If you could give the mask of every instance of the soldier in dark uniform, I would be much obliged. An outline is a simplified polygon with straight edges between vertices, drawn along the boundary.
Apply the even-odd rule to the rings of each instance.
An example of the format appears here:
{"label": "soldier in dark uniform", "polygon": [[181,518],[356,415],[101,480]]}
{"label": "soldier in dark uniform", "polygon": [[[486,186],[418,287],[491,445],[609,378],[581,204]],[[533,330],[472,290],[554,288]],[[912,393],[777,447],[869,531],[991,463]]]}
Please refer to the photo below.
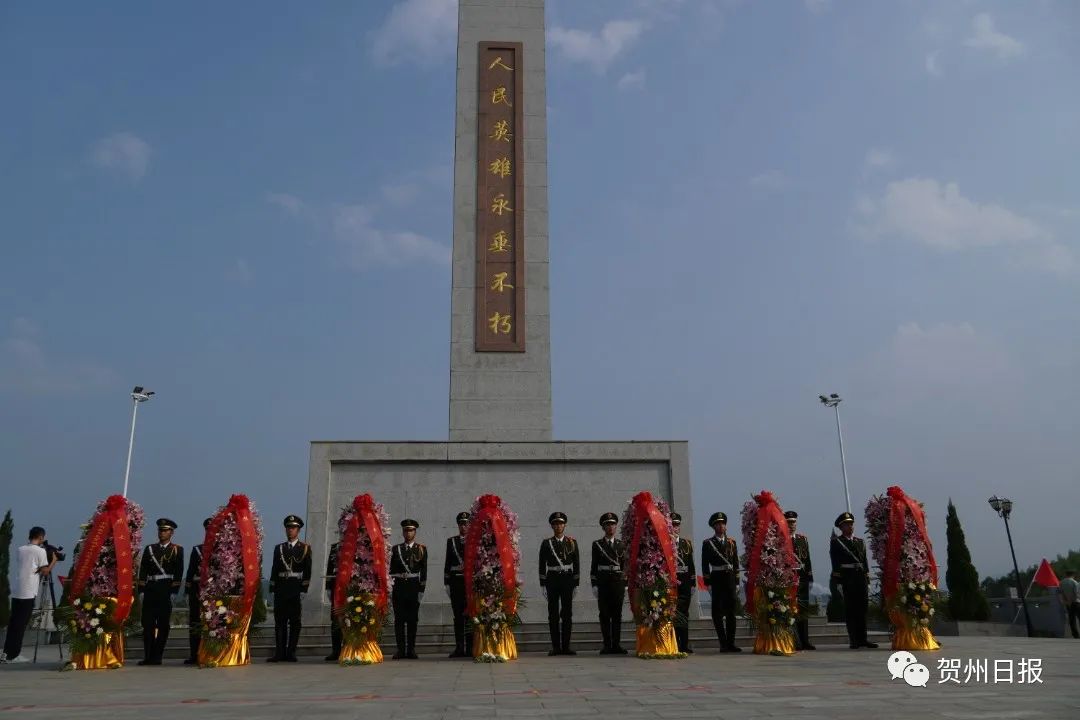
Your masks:
{"label": "soldier in dark uniform", "polygon": [[342,643],[342,632],[339,618],[335,611],[334,601],[338,555],[340,543],[333,543],[330,547],[328,552],[326,568],[325,588],[329,595],[331,614],[331,653],[323,659],[328,662],[335,662],[339,660]]}
{"label": "soldier in dark uniform", "polygon": [[309,588],[312,572],[312,555],[310,546],[297,538],[304,522],[296,515],[288,515],[283,522],[288,540],[275,546],[269,589],[274,599],[275,643],[275,654],[266,662],[297,662],[296,652],[301,628],[302,600]]}
{"label": "soldier in dark uniform", "polygon": [[796,630],[799,650],[814,650],[817,648],[809,641],[809,625],[807,616],[809,605],[809,593],[813,579],[812,566],[808,538],[803,534],[796,532],[798,512],[790,510],[784,513],[788,525],[792,540],[793,551],[799,563],[798,578]]}
{"label": "soldier in dark uniform", "polygon": [[592,545],[590,578],[594,596],[597,600],[603,641],[603,648],[599,654],[629,654],[621,645],[621,632],[622,610],[626,587],[624,571],[625,549],[623,541],[615,537],[618,518],[615,513],[609,512],[602,515],[599,522],[604,531],[604,537],[594,541]]}
{"label": "soldier in dark uniform", "polygon": [[845,612],[845,620],[851,649],[865,648],[878,648],[877,644],[869,642],[867,637],[866,622],[868,599],[869,573],[865,545],[862,539],[853,536],[854,516],[849,512],[844,512],[836,520],[834,525],[842,531],[840,536],[833,535],[830,542],[830,556],[833,576],[839,581],[843,596]]}
{"label": "soldier in dark uniform", "polygon": [[467,626],[466,609],[466,593],[464,575],[465,536],[470,516],[469,512],[461,512],[457,515],[458,535],[448,538],[446,542],[444,569],[444,585],[450,600],[454,619],[455,647],[449,658],[472,657],[472,633]]}
{"label": "soldier in dark uniform", "polygon": [[711,596],[711,613],[721,652],[742,652],[735,644],[736,632],[736,595],[740,568],[736,542],[726,535],[727,516],[724,512],[715,512],[708,521],[714,532],[714,536],[704,541],[702,548],[702,569],[705,585],[709,588]]}
{"label": "soldier in dark uniform", "polygon": [[[201,635],[202,619],[199,592],[200,576],[203,551],[203,543],[192,546],[185,581],[185,585],[188,602],[189,618],[189,657],[183,661],[185,665],[196,664]],[[212,518],[206,518],[203,523],[204,531],[209,525]]]}
{"label": "soldier in dark uniform", "polygon": [[549,522],[555,534],[541,543],[539,554],[539,582],[548,605],[549,630],[552,647],[548,655],[576,655],[576,651],[569,648],[572,629],[572,603],[580,581],[580,561],[578,545],[572,537],[564,535],[568,516],[561,512],[554,512],[549,517]]}
{"label": "soldier in dark uniform", "polygon": [[161,665],[164,651],[169,633],[172,608],[172,595],[179,591],[184,575],[184,549],[170,541],[177,526],[175,522],[166,518],[157,519],[158,542],[147,546],[142,554],[137,585],[143,594],[142,614],[144,657],[137,665]]}
{"label": "soldier in dark uniform", "polygon": [[679,652],[694,653],[689,641],[689,612],[692,595],[696,587],[696,573],[692,541],[680,537],[681,523],[681,514],[672,511],[671,520],[677,541],[676,552],[676,560],[678,584],[678,592],[677,607],[678,615],[675,622],[675,633]]}
{"label": "soldier in dark uniform", "polygon": [[419,608],[426,588],[427,562],[428,558],[425,546],[415,541],[418,523],[411,519],[401,520],[403,542],[392,547],[389,575],[394,579],[392,595],[397,650],[391,659],[418,659],[415,649]]}

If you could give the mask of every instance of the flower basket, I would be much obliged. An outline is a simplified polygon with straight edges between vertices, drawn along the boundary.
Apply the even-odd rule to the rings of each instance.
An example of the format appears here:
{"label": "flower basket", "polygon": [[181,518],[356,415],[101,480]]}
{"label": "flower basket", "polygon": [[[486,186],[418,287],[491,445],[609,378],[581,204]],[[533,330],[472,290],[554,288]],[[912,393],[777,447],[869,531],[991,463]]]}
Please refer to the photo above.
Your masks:
{"label": "flower basket", "polygon": [[685,658],[687,654],[679,651],[674,631],[674,623],[678,615],[677,603],[678,583],[675,559],[675,542],[669,507],[663,499],[653,498],[649,492],[640,492],[632,498],[622,518],[621,536],[628,549],[627,587],[636,627],[635,656],[644,659],[670,659]]}
{"label": "flower basket", "polygon": [[352,503],[341,511],[338,524],[340,535],[337,569],[334,585],[334,609],[342,634],[342,648],[338,663],[343,666],[368,665],[383,662],[383,655],[378,643],[387,618],[390,583],[388,560],[390,531],[388,515],[383,506],[366,493],[354,498]]}
{"label": "flower basket", "polygon": [[935,611],[934,606],[937,595],[938,572],[921,505],[897,486],[891,486],[885,496],[872,496],[866,507],[865,513],[872,554],[876,563],[882,568],[882,587],[883,609],[893,627],[892,650],[936,650],[941,648],[930,629]]}
{"label": "flower basket", "polygon": [[72,572],[65,586],[62,599],[54,613],[55,622],[68,636],[71,648],[71,658],[64,669],[107,669],[123,667],[124,662],[124,626],[134,602],[135,553],[133,549],[141,546],[141,533],[144,522],[143,511],[138,505],[119,495],[114,495],[99,503],[76,548]]}
{"label": "flower basket", "polygon": [[200,667],[231,667],[251,664],[251,657],[248,639],[254,603],[261,577],[261,547],[263,536],[258,513],[245,495],[233,495],[226,505],[219,508],[206,529],[200,573],[200,643],[197,658]]}
{"label": "flower basket", "polygon": [[518,655],[513,627],[520,624],[521,589],[518,577],[521,558],[518,517],[496,495],[485,495],[477,498],[472,506],[465,538],[464,570],[467,612],[473,628],[473,655],[476,662],[507,662],[517,659]]}
{"label": "flower basket", "polygon": [[790,532],[782,511],[771,492],[764,490],[743,506],[741,518],[745,555],[744,564],[747,569],[746,593],[748,614],[753,618],[756,629],[754,653],[786,657],[795,653],[795,636],[793,631],[797,610],[798,561],[792,548]]}

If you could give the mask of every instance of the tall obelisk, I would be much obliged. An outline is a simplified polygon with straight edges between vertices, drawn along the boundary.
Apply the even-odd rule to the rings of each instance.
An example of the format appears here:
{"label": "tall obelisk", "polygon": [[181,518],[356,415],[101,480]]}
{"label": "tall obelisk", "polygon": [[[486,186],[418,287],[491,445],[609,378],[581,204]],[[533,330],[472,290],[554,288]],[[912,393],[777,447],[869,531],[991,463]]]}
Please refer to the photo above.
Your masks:
{"label": "tall obelisk", "polygon": [[547,441],[552,437],[548,263],[548,223],[544,0],[459,0],[456,103],[449,436],[450,442]]}

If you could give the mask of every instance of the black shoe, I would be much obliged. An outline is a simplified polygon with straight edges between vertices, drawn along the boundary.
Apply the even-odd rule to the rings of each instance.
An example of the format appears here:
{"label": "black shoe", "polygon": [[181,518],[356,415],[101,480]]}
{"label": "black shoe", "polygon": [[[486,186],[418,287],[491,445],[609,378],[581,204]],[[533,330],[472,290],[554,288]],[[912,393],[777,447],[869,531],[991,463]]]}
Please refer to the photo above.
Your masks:
{"label": "black shoe", "polygon": [[278,658],[275,654],[274,656],[268,657],[265,662],[272,663],[276,663],[280,662],[280,658]]}
{"label": "black shoe", "polygon": [[867,641],[862,644],[863,647],[871,649],[876,649],[879,647],[877,643],[869,642]]}
{"label": "black shoe", "polygon": [[688,654],[694,654],[694,651],[692,647],[688,646],[684,651]]}
{"label": "black shoe", "polygon": [[289,656],[285,658],[285,662],[295,663],[299,661],[298,660],[297,658],[294,654],[293,656]]}
{"label": "black shoe", "polygon": [[728,647],[727,651],[730,652],[734,653],[738,653],[742,652],[742,649],[737,646],[733,645]]}
{"label": "black shoe", "polygon": [[399,651],[393,654],[391,659],[396,660],[404,659],[406,657],[405,653]]}
{"label": "black shoe", "polygon": [[183,662],[184,665],[193,665],[197,663],[197,660],[193,658],[186,658]]}
{"label": "black shoe", "polygon": [[856,650],[860,648],[860,645],[855,643],[851,643],[850,645],[849,643],[849,648],[853,650]]}
{"label": "black shoe", "polygon": [[556,656],[561,654],[560,651],[556,650],[557,649],[552,649],[548,651],[548,656]]}
{"label": "black shoe", "polygon": [[418,655],[414,652],[408,652],[405,657],[408,659],[412,660],[416,660],[418,659]]}
{"label": "black shoe", "polygon": [[806,650],[811,651],[816,650],[816,646],[812,644],[808,643],[807,643],[803,646],[803,650]]}
{"label": "black shoe", "polygon": [[616,646],[613,650],[613,654],[626,655],[630,654],[628,650],[620,646]]}
{"label": "black shoe", "polygon": [[152,661],[143,659],[137,662],[138,667],[139,666],[144,666],[153,665]]}
{"label": "black shoe", "polygon": [[335,654],[331,653],[331,654],[326,656],[324,659],[325,662],[336,662],[339,660],[339,656]]}

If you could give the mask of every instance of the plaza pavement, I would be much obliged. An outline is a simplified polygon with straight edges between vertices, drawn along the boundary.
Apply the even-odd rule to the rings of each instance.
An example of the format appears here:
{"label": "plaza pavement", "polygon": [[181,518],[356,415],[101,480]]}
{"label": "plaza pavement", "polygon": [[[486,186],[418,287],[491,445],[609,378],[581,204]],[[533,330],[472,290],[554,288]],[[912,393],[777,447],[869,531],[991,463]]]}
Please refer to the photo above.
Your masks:
{"label": "plaza pavement", "polygon": [[[310,657],[296,664],[256,664],[242,668],[202,670],[171,662],[162,667],[145,668],[132,665],[114,671],[58,672],[55,647],[39,655],[39,665],[0,666],[0,718],[196,718],[207,720],[234,718],[471,718],[693,718],[746,719],[776,717],[791,720],[838,718],[943,718],[981,720],[997,718],[1074,718],[1080,715],[1080,641],[1054,639],[946,637],[941,652],[915,654],[931,671],[927,687],[910,687],[901,679],[892,680],[886,667],[887,649],[854,651],[836,646],[787,658],[720,654],[708,647],[681,661],[648,661],[627,657],[585,655],[552,658],[531,653],[510,664],[487,665],[427,655],[416,661],[389,661],[377,666],[342,668]],[[1042,683],[1014,684],[974,681],[939,684],[938,658],[987,659],[992,678],[994,660],[1042,659]]]}

